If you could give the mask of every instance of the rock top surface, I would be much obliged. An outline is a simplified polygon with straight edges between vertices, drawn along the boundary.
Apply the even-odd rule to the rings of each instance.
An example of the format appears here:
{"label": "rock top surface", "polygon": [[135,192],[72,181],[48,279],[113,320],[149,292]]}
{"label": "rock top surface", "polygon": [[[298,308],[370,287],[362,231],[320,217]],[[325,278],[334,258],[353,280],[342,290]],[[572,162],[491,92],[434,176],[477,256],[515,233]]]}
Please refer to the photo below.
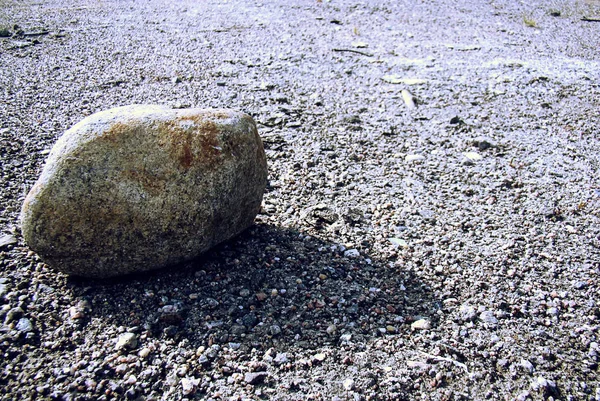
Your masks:
{"label": "rock top surface", "polygon": [[63,134],[51,151],[42,173],[26,198],[21,211],[22,232],[27,244],[50,265],[64,273],[89,277],[107,277],[155,269],[191,259],[215,245],[236,235],[251,225],[260,207],[267,179],[265,154],[253,120],[246,114],[224,109],[214,110],[192,109],[172,110],[161,106],[133,105],[108,110],[89,116]]}

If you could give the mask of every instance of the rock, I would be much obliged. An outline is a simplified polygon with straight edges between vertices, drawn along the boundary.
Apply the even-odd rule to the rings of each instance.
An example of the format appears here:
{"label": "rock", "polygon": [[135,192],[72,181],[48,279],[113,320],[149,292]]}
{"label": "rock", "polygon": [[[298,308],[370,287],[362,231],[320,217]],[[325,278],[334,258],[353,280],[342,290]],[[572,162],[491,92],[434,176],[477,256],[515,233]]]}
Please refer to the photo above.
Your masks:
{"label": "rock", "polygon": [[116,350],[125,349],[133,349],[137,347],[138,343],[138,338],[136,334],[131,332],[128,332],[121,334],[118,339],[115,348]]}
{"label": "rock", "polygon": [[264,379],[268,376],[267,372],[247,372],[244,377],[244,381],[249,384],[253,385],[258,384],[264,381]]}
{"label": "rock", "polygon": [[4,235],[0,235],[0,249],[1,249],[10,245],[13,245],[17,243],[17,239],[12,235],[8,234],[2,234]]}
{"label": "rock", "polygon": [[351,249],[344,251],[344,256],[348,258],[356,258],[360,256],[360,252],[356,249]]}
{"label": "rock", "polygon": [[347,379],[343,381],[343,386],[346,391],[349,391],[353,389],[355,384],[354,380],[350,378]]}
{"label": "rock", "polygon": [[33,325],[31,321],[29,319],[25,318],[20,318],[15,327],[16,330],[20,332],[27,333],[33,331]]}
{"label": "rock", "polygon": [[474,307],[471,306],[466,304],[464,304],[460,306],[459,311],[460,319],[463,321],[473,321],[477,317],[477,313]]}
{"label": "rock", "polygon": [[185,395],[192,394],[196,389],[196,388],[200,382],[200,380],[196,378],[191,378],[185,377],[183,378],[182,378],[180,383],[181,383],[184,396]]}
{"label": "rock", "polygon": [[167,304],[169,305],[165,305],[159,309],[159,321],[164,323],[176,325],[182,322],[183,318],[181,314],[181,309],[176,305]]}
{"label": "rock", "polygon": [[419,319],[411,324],[411,328],[414,330],[426,330],[431,328],[431,321],[427,319]]}
{"label": "rock", "polygon": [[281,365],[287,363],[289,360],[287,353],[277,353],[273,361],[277,365]]}
{"label": "rock", "polygon": [[26,198],[21,211],[22,232],[26,243],[51,266],[67,274],[102,278],[155,269],[192,259],[213,246],[238,234],[250,226],[259,210],[267,180],[266,158],[252,117],[232,110],[170,109],[161,106],[133,105],[108,110],[89,116],[66,132],[53,147],[40,177]]}
{"label": "rock", "polygon": [[7,313],[5,319],[5,324],[8,324],[18,319],[24,314],[24,310],[23,309],[19,307],[14,307],[16,308],[11,308]]}
{"label": "rock", "polygon": [[521,365],[524,369],[526,371],[529,373],[533,373],[535,368],[531,362],[525,359],[522,359],[520,363]]}
{"label": "rock", "polygon": [[282,330],[280,326],[275,324],[276,325],[272,325],[270,328],[271,335],[276,336],[280,334],[281,334]]}
{"label": "rock", "polygon": [[409,154],[405,156],[405,161],[408,162],[418,162],[423,160],[426,158],[422,155],[418,154]]}
{"label": "rock", "polygon": [[492,311],[484,311],[479,315],[479,319],[483,322],[486,323],[492,327],[494,327],[498,324],[498,320],[497,319]]}

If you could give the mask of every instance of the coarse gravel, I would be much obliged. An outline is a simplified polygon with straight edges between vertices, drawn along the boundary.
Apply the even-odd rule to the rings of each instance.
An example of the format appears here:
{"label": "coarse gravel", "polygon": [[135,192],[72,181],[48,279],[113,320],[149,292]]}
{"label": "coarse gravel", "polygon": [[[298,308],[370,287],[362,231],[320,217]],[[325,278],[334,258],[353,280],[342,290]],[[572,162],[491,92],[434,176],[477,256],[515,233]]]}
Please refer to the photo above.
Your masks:
{"label": "coarse gravel", "polygon": [[[600,400],[599,362],[600,186],[599,112],[600,108],[600,3],[596,1],[423,0],[383,1],[166,1],[0,0],[0,399],[63,400],[481,400]],[[189,107],[225,107],[247,112],[257,121],[269,162],[269,182],[261,211],[253,228],[188,264],[143,275],[106,280],[75,279],[53,271],[24,245],[17,218],[25,195],[35,181],[51,146],[62,132],[91,113],[133,103]]]}

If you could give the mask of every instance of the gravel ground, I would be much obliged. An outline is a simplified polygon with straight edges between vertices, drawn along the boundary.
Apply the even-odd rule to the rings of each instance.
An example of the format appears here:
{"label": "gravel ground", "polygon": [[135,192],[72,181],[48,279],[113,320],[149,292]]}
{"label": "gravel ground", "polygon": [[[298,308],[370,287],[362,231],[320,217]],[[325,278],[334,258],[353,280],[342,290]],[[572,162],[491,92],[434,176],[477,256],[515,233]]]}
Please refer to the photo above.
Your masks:
{"label": "gravel ground", "polygon": [[[0,399],[73,400],[384,400],[397,399],[600,400],[599,361],[600,275],[600,143],[598,134],[600,103],[600,3],[593,1],[426,0],[384,1],[168,1],[0,1],[0,201]],[[133,103],[151,103],[182,107],[227,107],[245,111],[256,119],[267,152],[271,179],[256,226],[191,263],[163,271],[106,281],[74,279],[54,272],[28,251],[19,232],[18,215],[24,196],[35,180],[50,147],[64,130],[93,112]]]}

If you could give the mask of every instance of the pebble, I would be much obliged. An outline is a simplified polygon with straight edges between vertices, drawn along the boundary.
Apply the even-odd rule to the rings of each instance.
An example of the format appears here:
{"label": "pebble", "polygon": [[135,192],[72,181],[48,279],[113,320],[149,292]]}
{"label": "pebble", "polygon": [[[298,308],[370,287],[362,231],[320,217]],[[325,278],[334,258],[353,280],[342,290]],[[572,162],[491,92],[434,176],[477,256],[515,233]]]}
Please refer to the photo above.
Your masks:
{"label": "pebble", "polygon": [[273,361],[276,365],[281,365],[287,363],[289,360],[287,353],[277,353]]}
{"label": "pebble", "polygon": [[242,317],[242,323],[247,327],[254,327],[258,323],[258,319],[256,315],[253,313],[248,313]]}
{"label": "pebble", "polygon": [[258,301],[263,301],[267,298],[267,294],[263,292],[260,292],[256,294],[256,297]]}
{"label": "pebble", "polygon": [[405,156],[405,161],[408,162],[418,162],[423,160],[426,158],[422,155],[416,154],[410,154]]}
{"label": "pebble", "polygon": [[159,319],[161,322],[169,324],[178,324],[182,322],[183,318],[180,313],[180,308],[175,305],[166,305],[159,309],[160,314]]}
{"label": "pebble", "polygon": [[84,311],[77,308],[78,307],[72,306],[74,307],[69,308],[69,314],[70,318],[74,320],[81,319],[85,317]]}
{"label": "pebble", "polygon": [[431,321],[427,319],[419,319],[411,324],[411,328],[414,330],[426,330],[431,328]]}
{"label": "pebble", "polygon": [[281,334],[282,330],[280,326],[275,324],[271,326],[270,331],[273,336],[277,336],[277,335]]}
{"label": "pebble", "polygon": [[525,359],[522,359],[520,363],[523,368],[529,373],[533,373],[534,369],[534,368],[533,364],[529,361]]}
{"label": "pebble", "polygon": [[493,327],[497,325],[498,324],[498,320],[497,319],[492,311],[484,311],[479,315],[479,319],[483,322]]}
{"label": "pebble", "polygon": [[33,325],[31,321],[29,319],[25,318],[20,318],[15,327],[19,332],[28,333],[33,331]]}
{"label": "pebble", "polygon": [[460,306],[459,311],[460,319],[463,321],[472,321],[476,319],[477,315],[475,308],[469,305],[464,304]]}
{"label": "pebble", "polygon": [[353,389],[355,384],[354,380],[350,378],[347,379],[343,381],[343,386],[346,391],[349,391]]}
{"label": "pebble", "polygon": [[325,360],[326,359],[326,355],[323,353],[318,353],[314,355],[312,359],[313,359],[313,361],[321,362]]}
{"label": "pebble", "polygon": [[144,348],[143,348],[139,351],[138,356],[143,359],[144,359],[151,353],[151,349],[147,347],[146,347]]}
{"label": "pebble", "polygon": [[244,377],[244,381],[249,384],[254,385],[258,384],[264,381],[264,379],[268,376],[267,372],[247,372]]}
{"label": "pebble", "polygon": [[17,243],[17,239],[12,235],[8,234],[4,234],[0,236],[0,249],[1,249],[10,245],[13,245]]}
{"label": "pebble", "polygon": [[5,324],[8,324],[17,319],[21,317],[24,313],[23,309],[19,307],[17,307],[10,309],[7,313],[5,319]]}
{"label": "pebble", "polygon": [[136,334],[131,332],[127,332],[120,335],[117,340],[115,348],[116,350],[127,349],[133,349],[137,347],[138,343],[138,338]]}
{"label": "pebble", "polygon": [[349,249],[344,252],[344,256],[348,258],[356,258],[360,256],[360,252],[356,249]]}
{"label": "pebble", "polygon": [[180,384],[181,382],[183,392],[185,395],[193,393],[200,382],[200,380],[195,378],[188,378],[186,377],[181,379]]}
{"label": "pebble", "polygon": [[351,340],[352,336],[352,334],[344,334],[340,336],[339,341],[342,343],[347,343]]}

